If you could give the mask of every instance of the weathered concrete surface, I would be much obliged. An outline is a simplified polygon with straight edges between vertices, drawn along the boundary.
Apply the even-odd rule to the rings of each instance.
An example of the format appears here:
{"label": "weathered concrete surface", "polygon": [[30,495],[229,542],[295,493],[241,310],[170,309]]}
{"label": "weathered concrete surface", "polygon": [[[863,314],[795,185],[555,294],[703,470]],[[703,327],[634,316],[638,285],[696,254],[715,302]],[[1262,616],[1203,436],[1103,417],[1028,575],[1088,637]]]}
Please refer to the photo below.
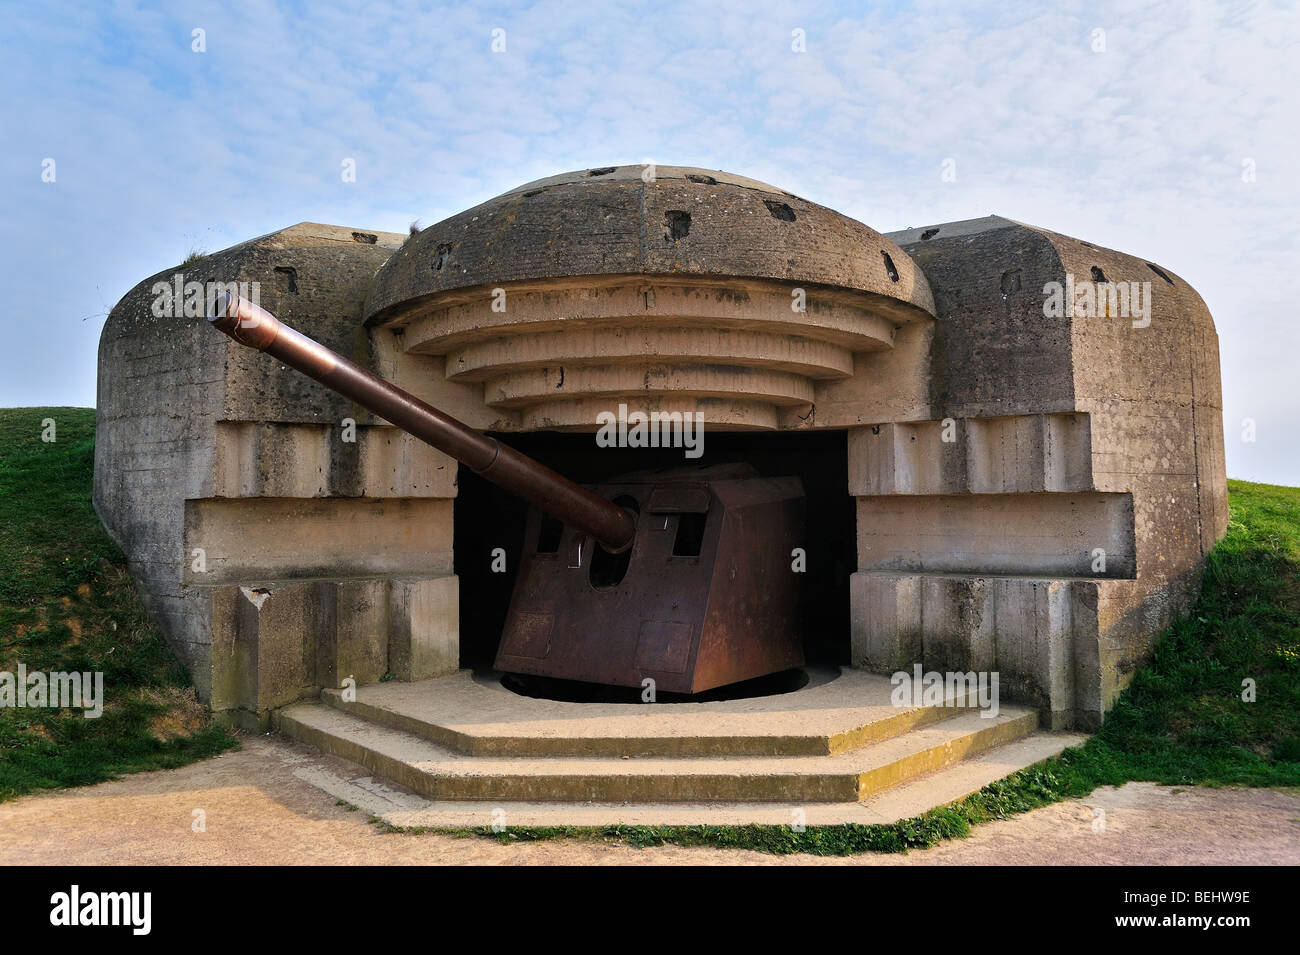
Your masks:
{"label": "weathered concrete surface", "polygon": [[374,420],[318,384],[232,343],[206,326],[205,301],[174,311],[160,298],[156,283],[257,283],[261,303],[320,341],[366,365],[375,360],[362,325],[362,305],[373,273],[401,242],[400,236],[304,223],[161,273],[141,282],[112,310],[101,336],[95,483],[95,508],[125,552],[151,612],[190,671],[204,700],[238,721],[264,725],[268,708],[314,692],[345,669],[375,680],[386,671],[388,612],[357,596],[351,581],[396,572],[419,578],[451,574],[450,499],[455,493],[455,462]]}
{"label": "weathered concrete surface", "polygon": [[275,712],[279,730],[331,754],[346,757],[433,800],[444,801],[488,799],[533,802],[628,802],[855,803],[1032,734],[1038,723],[1034,709],[1006,705],[982,710],[975,685],[952,685],[931,700],[898,701],[891,679],[850,670],[791,693],[748,699],[664,705],[572,703],[526,698],[465,672],[415,684],[387,684],[358,688],[355,701],[336,691],[324,691],[322,703],[300,703]]}
{"label": "weathered concrete surface", "polygon": [[[596,430],[596,416],[625,402],[640,412],[698,412],[716,430],[846,430],[849,493],[857,498],[858,571],[850,585],[852,658],[862,668],[997,668],[1006,691],[1053,727],[1095,727],[1159,632],[1194,597],[1203,556],[1227,527],[1217,336],[1203,302],[1181,277],[1155,264],[995,216],[884,235],[833,211],[740,176],[687,168],[626,166],[573,172],[527,184],[407,238],[305,223],[200,260],[186,269],[186,279],[261,282],[263,303],[291,324],[474,427],[491,431]],[[459,600],[451,553],[456,462],[402,436],[309,380],[211,333],[201,318],[161,319],[151,314],[152,285],[174,270],[142,282],[113,310],[102,337],[95,506],[127,552],[153,611],[213,705],[264,726],[270,709],[343,679],[421,679],[456,669]],[[1151,282],[1149,321],[1117,314],[1044,313],[1047,285]]]}
{"label": "weathered concrete surface", "polygon": [[455,290],[465,302],[484,295],[482,288],[579,276],[732,276],[779,280],[795,286],[821,285],[864,293],[880,314],[905,318],[916,311],[932,313],[932,297],[923,277],[895,244],[861,223],[768,185],[714,171],[659,165],[652,182],[643,181],[641,165],[576,171],[526,185],[431,226],[405,245],[376,277],[366,312],[372,321],[385,322],[429,303],[433,296]]}
{"label": "weathered concrete surface", "polygon": [[[368,323],[400,334],[407,353],[440,357],[450,380],[481,383],[484,402],[506,420],[501,430],[594,429],[595,412],[626,398],[656,411],[697,411],[716,428],[832,427],[895,414],[924,415],[924,383],[917,378],[916,343],[924,341],[934,304],[925,279],[899,247],[863,224],[768,185],[718,172],[661,165],[647,182],[640,165],[573,172],[528,184],[424,230],[401,248],[377,274],[367,305]],[[907,346],[899,359],[887,357],[901,334]],[[857,358],[874,358],[864,371]]]}
{"label": "weathered concrete surface", "polygon": [[577,703],[524,697],[463,671],[420,684],[389,683],[358,688],[354,700],[345,700],[339,691],[322,692],[323,703],[381,726],[406,732],[453,752],[485,757],[731,757],[821,756],[842,753],[947,719],[970,695],[957,685],[944,695],[949,706],[894,705],[891,681],[879,675],[848,669],[837,676],[791,693],[734,700],[652,706],[610,703]]}
{"label": "weathered concrete surface", "polygon": [[420,579],[397,578],[390,581],[390,609],[388,643],[388,660],[390,673],[398,680],[417,681],[455,672],[459,665],[459,593],[456,576],[446,575]]}
{"label": "weathered concrete surface", "polygon": [[[562,278],[425,296],[406,311],[390,309],[378,330],[399,333],[406,354],[440,359],[449,381],[475,385],[498,419],[498,430],[553,428],[594,429],[595,410],[623,400],[640,402],[696,400],[709,426],[778,428],[787,419],[807,425],[824,385],[858,380],[901,393],[900,398],[915,405],[922,388],[896,369],[903,363],[888,356],[903,331],[909,345],[931,321],[921,308],[881,310],[879,298],[849,290],[756,279],[641,275]],[[883,401],[874,409],[859,396],[856,412],[880,415],[889,406]],[[815,423],[827,427],[837,421],[828,408]],[[871,359],[870,368],[861,376],[856,359]],[[841,403],[857,392],[846,386],[840,389]],[[422,264],[412,259],[404,267],[416,271]]]}
{"label": "weathered concrete surface", "polygon": [[838,803],[808,803],[794,807],[777,802],[755,803],[714,802],[700,803],[572,803],[452,801],[427,801],[412,795],[418,802],[382,802],[362,796],[363,804],[391,826],[415,828],[423,826],[456,827],[491,825],[493,811],[501,811],[508,826],[700,825],[790,825],[801,820],[805,825],[886,824],[913,817],[971,794],[989,784],[1081,744],[1087,737],[1076,733],[1039,733],[968,756],[950,766],[904,781],[860,800]]}
{"label": "weathered concrete surface", "polygon": [[726,802],[837,803],[861,801],[909,779],[949,767],[964,758],[1028,736],[1037,726],[1035,711],[1008,705],[993,719],[969,712],[847,754],[819,757],[684,759],[485,759],[459,756],[403,732],[382,728],[315,703],[300,703],[275,711],[275,725],[281,732],[328,752],[352,760],[431,799],[563,802]]}
{"label": "weathered concrete surface", "polygon": [[406,575],[448,575],[452,572],[451,503],[444,499],[335,498],[217,498],[187,502],[184,533],[186,552],[205,550],[204,568],[195,571],[194,562],[187,563],[182,581],[195,587],[263,578],[326,577],[336,573],[352,576]]}
{"label": "weathered concrete surface", "polygon": [[[1032,494],[863,496],[858,499],[860,569],[943,573],[1026,574],[1057,576],[1131,576],[1134,568],[1132,500],[1125,494],[1072,493],[1068,494]],[[1094,547],[1106,549],[1107,563],[1104,572],[1092,572]]]}
{"label": "weathered concrete surface", "polygon": [[[1205,303],[1180,276],[1141,259],[994,216],[891,234],[928,276],[936,301],[928,423],[881,424],[850,434],[850,488],[860,496],[860,568],[867,572],[909,570],[923,576],[860,576],[855,582],[855,658],[868,667],[888,666],[917,654],[929,665],[932,656],[920,642],[937,627],[953,636],[950,619],[961,619],[973,654],[988,641],[984,621],[994,619],[994,663],[1016,676],[1017,698],[1039,703],[1051,725],[1096,726],[1164,626],[1190,605],[1198,586],[1203,557],[1226,530],[1227,515],[1217,337]],[[1092,288],[1099,296],[1116,283],[1137,283],[1144,289],[1145,315],[1114,308],[1044,310],[1052,283]],[[926,571],[967,575],[948,601],[920,601]],[[888,527],[909,517],[932,523],[928,541]],[[1102,514],[1077,511],[1084,491],[1107,503]],[[1048,536],[1059,546],[1045,550],[1025,536]],[[997,574],[1033,575],[999,581]]]}

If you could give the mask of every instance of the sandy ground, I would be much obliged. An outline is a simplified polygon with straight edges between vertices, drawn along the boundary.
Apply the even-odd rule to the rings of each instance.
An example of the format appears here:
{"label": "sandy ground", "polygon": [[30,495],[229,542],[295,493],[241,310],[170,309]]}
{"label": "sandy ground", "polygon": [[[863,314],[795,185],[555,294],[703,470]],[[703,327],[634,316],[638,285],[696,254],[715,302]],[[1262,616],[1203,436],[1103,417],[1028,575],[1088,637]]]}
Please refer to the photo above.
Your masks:
{"label": "sandy ground", "polygon": [[[577,840],[502,845],[492,839],[434,834],[385,834],[369,823],[367,811],[350,811],[312,780],[333,779],[364,787],[375,785],[353,765],[275,737],[245,737],[243,750],[174,771],[139,774],[93,787],[28,797],[0,805],[0,863],[7,864],[675,864],[779,864],[902,865],[1001,864],[1300,864],[1300,791],[1180,789],[1135,783],[976,828],[970,838],[903,855],[861,855],[847,858],[779,857],[747,851],[665,847],[644,850]],[[206,831],[195,832],[195,810],[202,810]]]}

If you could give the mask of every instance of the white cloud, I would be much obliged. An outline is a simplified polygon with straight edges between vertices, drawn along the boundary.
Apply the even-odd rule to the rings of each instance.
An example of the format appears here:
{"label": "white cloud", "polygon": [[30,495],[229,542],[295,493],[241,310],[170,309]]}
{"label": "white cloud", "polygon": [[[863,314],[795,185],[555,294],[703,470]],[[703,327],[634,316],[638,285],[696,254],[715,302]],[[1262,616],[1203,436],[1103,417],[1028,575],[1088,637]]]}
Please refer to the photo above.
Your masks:
{"label": "white cloud", "polygon": [[[1147,257],[1191,280],[1216,316],[1221,338],[1230,474],[1300,484],[1300,444],[1294,441],[1294,366],[1300,338],[1282,279],[1296,273],[1300,198],[1294,179],[1300,94],[1296,73],[1300,11],[1287,4],[1070,4],[1051,12],[1030,3],[876,5],[863,15],[850,4],[760,7],[748,2],[609,5],[544,2],[493,13],[453,5],[430,9],[414,2],[304,5],[237,0],[175,9],[125,4],[90,12],[56,4],[13,10],[0,50],[9,143],[0,160],[5,183],[0,219],[10,291],[0,322],[0,403],[93,403],[97,322],[80,320],[109,306],[137,280],[182,258],[194,240],[213,249],[308,218],[400,232],[418,216],[426,225],[525,181],[583,166],[646,160],[722,168],[772,182],[885,230],[996,213]],[[1261,422],[1257,445],[1234,440],[1243,415]],[[38,181],[44,156],[58,159],[58,184]],[[357,160],[358,181],[344,185],[338,173],[345,156]],[[193,27],[207,30],[208,53],[189,51]],[[507,53],[490,52],[492,28],[506,29]],[[943,159],[956,160],[957,182],[940,181]],[[789,49],[794,28],[806,31],[807,53]],[[1245,158],[1256,162],[1257,182],[1240,181]],[[1106,52],[1092,52],[1093,29],[1105,29]]]}

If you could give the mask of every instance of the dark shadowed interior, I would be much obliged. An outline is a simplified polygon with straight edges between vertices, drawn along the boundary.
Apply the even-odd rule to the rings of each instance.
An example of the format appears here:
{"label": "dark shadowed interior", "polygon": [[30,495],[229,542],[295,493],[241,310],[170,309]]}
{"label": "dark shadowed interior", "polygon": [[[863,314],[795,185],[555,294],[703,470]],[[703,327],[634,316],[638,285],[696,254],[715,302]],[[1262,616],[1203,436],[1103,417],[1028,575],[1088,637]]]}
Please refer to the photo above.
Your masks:
{"label": "dark shadowed interior", "polygon": [[[546,432],[496,435],[500,440],[581,483],[598,483],[623,473],[648,469],[747,462],[766,477],[799,476],[807,494],[806,554],[804,603],[805,651],[809,663],[849,664],[849,577],[855,566],[855,509],[847,490],[847,445],[844,431],[785,433],[707,431],[702,457],[687,460],[681,448],[604,448],[596,446],[593,434]],[[516,576],[527,505],[461,466],[455,509],[455,571],[460,581],[460,666],[478,669],[492,666]],[[506,571],[499,574],[492,569],[494,548],[505,549]]]}

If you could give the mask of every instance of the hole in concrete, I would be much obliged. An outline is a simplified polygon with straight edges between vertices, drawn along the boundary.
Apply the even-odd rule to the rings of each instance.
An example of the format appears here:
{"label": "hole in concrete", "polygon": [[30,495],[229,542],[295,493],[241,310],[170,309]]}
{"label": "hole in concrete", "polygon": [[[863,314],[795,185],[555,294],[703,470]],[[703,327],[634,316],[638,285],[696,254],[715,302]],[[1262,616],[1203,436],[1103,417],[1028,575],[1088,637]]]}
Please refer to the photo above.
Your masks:
{"label": "hole in concrete", "polygon": [[434,266],[434,271],[441,271],[448,262],[452,246],[446,242],[437,246],[435,253]]}
{"label": "hole in concrete", "polygon": [[882,250],[881,253],[887,273],[892,282],[897,282],[901,279],[896,267],[891,257],[886,251]]}
{"label": "hole in concrete", "polygon": [[939,234],[940,228],[932,228],[924,231],[920,237],[922,241],[927,241]]}
{"label": "hole in concrete", "polygon": [[1104,283],[1107,282],[1106,276],[1101,268],[1096,266],[1091,266],[1091,277],[1094,282]]}
{"label": "hole in concrete", "polygon": [[589,177],[595,177],[607,175],[615,171],[616,167],[601,167],[588,170],[587,175]]}
{"label": "hole in concrete", "polygon": [[1000,286],[1001,291],[1004,297],[1020,290],[1021,286],[1021,277],[1022,273],[1020,269],[1010,269],[1003,272],[1001,277]]}
{"label": "hole in concrete", "polygon": [[689,213],[681,210],[670,210],[665,212],[665,220],[664,231],[665,241],[672,242],[685,238],[689,233],[691,222],[691,217]]}
{"label": "hole in concrete", "polygon": [[1174,286],[1175,284],[1171,277],[1158,267],[1151,263],[1147,263],[1148,267],[1158,276],[1171,286]]}
{"label": "hole in concrete", "polygon": [[377,244],[377,235],[354,231],[352,234],[354,241],[365,244]]}
{"label": "hole in concrete", "polygon": [[710,176],[698,174],[687,174],[686,178],[690,181],[700,184],[713,185],[717,185],[717,180]]}
{"label": "hole in concrete", "polygon": [[285,276],[287,283],[287,291],[293,294],[297,294],[298,290],[297,285],[297,276],[295,267],[285,267],[277,266],[273,268],[275,273]]}
{"label": "hole in concrete", "polygon": [[772,217],[783,221],[787,221],[791,222],[796,221],[796,215],[793,209],[787,203],[764,199],[764,203]]}
{"label": "hole in concrete", "polygon": [[263,588],[249,588],[240,586],[240,590],[247,599],[260,611],[263,605],[272,593],[271,589]]}

